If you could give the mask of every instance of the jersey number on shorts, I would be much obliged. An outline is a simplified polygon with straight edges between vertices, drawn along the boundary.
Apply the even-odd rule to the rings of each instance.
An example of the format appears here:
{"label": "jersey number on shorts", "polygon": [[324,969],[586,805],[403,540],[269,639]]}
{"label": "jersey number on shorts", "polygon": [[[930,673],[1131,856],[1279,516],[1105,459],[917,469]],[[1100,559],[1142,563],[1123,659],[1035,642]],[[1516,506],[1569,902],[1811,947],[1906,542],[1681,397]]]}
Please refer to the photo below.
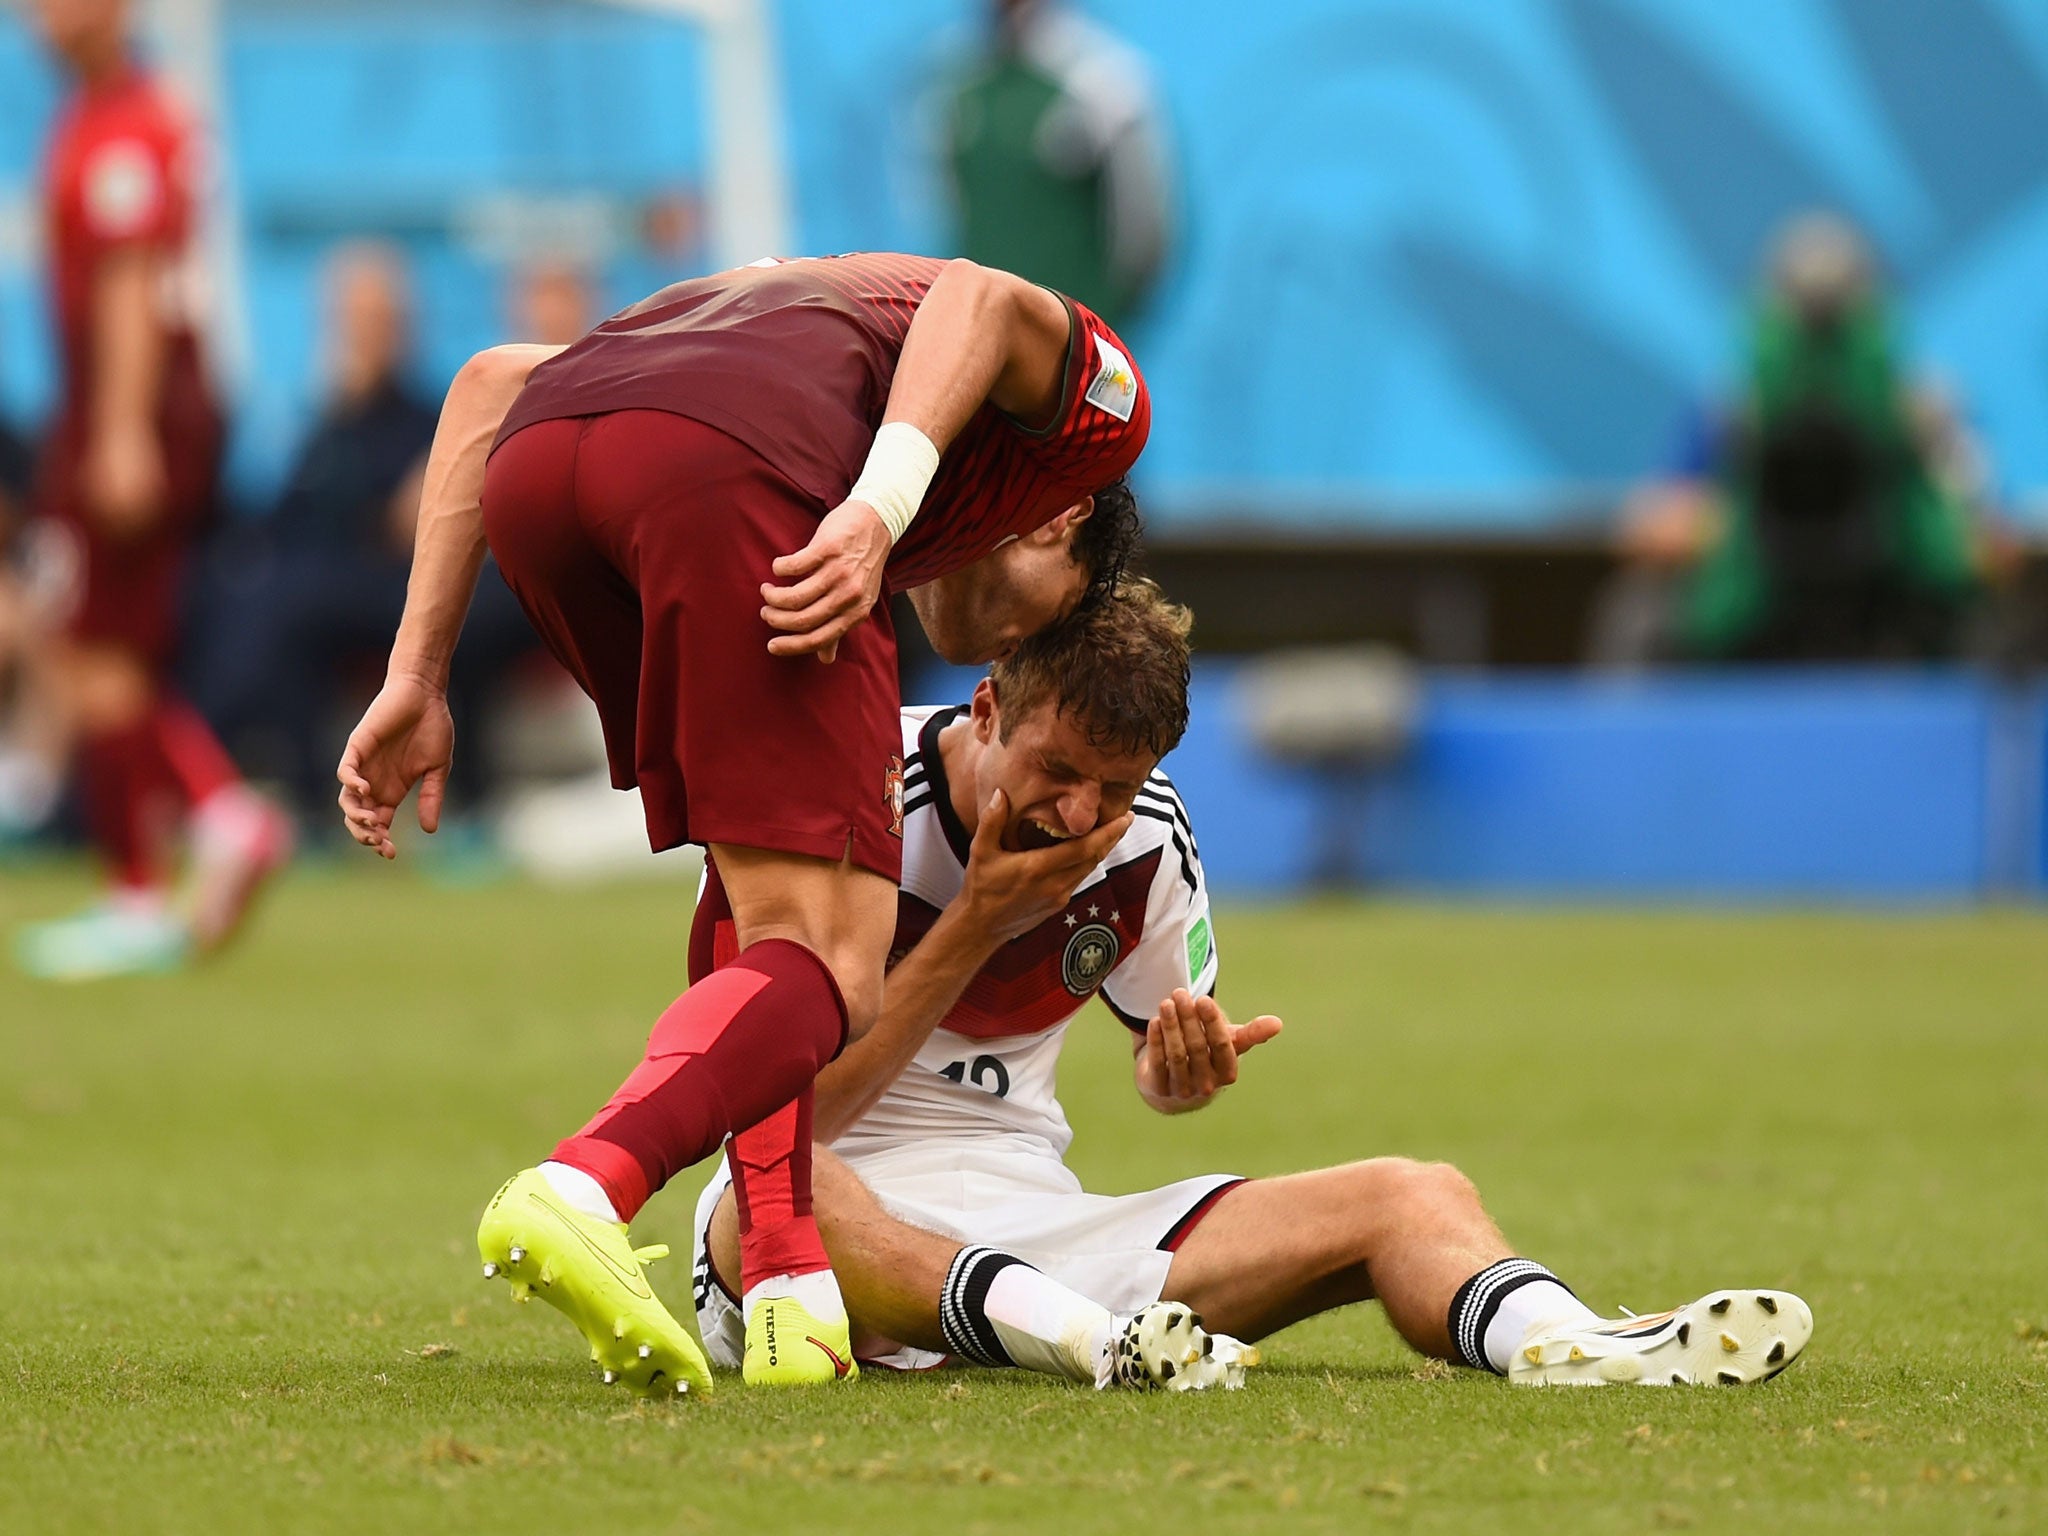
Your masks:
{"label": "jersey number on shorts", "polygon": [[956,1061],[941,1070],[939,1074],[957,1085],[970,1080],[974,1086],[991,1092],[998,1097],[1007,1097],[1010,1087],[1009,1075],[1002,1061],[992,1055],[980,1055],[971,1062]]}

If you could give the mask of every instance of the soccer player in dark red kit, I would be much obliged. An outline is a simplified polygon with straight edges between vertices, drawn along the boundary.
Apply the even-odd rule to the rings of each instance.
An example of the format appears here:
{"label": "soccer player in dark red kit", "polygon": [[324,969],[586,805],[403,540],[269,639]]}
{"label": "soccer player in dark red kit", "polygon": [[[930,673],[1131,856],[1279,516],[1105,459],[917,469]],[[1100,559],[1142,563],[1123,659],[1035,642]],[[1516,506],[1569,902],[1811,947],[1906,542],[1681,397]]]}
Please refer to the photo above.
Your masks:
{"label": "soccer player in dark red kit", "polygon": [[[237,926],[257,886],[287,855],[290,831],[281,813],[244,786],[228,755],[200,717],[167,689],[186,553],[214,502],[223,432],[196,334],[195,205],[201,145],[190,117],[131,54],[128,0],[37,0],[42,33],[77,83],[48,151],[46,197],[55,318],[62,363],[62,399],[38,474],[33,510],[59,532],[76,579],[54,661],[55,684],[76,739],[88,827],[114,881],[108,899],[77,917],[31,926],[18,936],[18,957],[32,973],[67,979],[166,968],[224,941]],[[192,836],[196,881],[189,911],[172,910],[162,831],[166,805],[184,813]]]}
{"label": "soccer player in dark red kit", "polygon": [[[494,1197],[478,1232],[486,1272],[553,1303],[577,1322],[607,1378],[652,1391],[709,1390],[703,1355],[650,1288],[625,1226],[655,1189],[732,1138],[751,1382],[824,1382],[853,1374],[845,1311],[810,1212],[811,1086],[818,1070],[877,1017],[901,866],[902,772],[895,648],[884,592],[906,590],[936,650],[957,662],[989,661],[1113,585],[1137,537],[1136,509],[1121,480],[1146,441],[1150,399],[1121,342],[1090,312],[1046,288],[965,261],[866,254],[763,263],[665,289],[563,350],[511,346],[477,355],[452,386],[428,466],[412,583],[384,689],[352,736],[337,775],[353,834],[389,858],[396,807],[416,783],[422,828],[436,825],[453,736],[441,693],[486,542],[540,634],[599,707],[615,785],[640,788],[653,847],[706,843],[735,918],[736,957],[692,988],[655,1023],[643,1061],[594,1119]],[[1126,818],[1087,835],[1107,851]]]}

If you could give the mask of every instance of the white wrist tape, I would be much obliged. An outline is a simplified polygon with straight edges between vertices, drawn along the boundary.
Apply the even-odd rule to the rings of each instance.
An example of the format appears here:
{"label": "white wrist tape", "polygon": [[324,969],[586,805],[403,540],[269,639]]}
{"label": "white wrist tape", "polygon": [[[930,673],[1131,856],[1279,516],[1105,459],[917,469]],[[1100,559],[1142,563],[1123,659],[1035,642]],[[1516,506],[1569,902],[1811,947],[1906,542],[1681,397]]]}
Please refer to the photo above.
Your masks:
{"label": "white wrist tape", "polygon": [[940,461],[940,452],[920,429],[905,422],[887,422],[878,430],[860,475],[849,493],[849,499],[863,501],[874,508],[889,530],[893,543],[899,540],[917,513]]}

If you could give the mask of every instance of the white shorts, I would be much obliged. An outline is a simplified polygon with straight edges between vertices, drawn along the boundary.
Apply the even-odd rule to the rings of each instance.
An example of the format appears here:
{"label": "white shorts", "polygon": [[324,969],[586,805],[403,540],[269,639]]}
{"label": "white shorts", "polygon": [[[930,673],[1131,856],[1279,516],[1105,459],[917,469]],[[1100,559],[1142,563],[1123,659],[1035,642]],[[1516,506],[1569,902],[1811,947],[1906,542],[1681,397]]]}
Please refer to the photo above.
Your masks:
{"label": "white shorts", "polygon": [[[862,1155],[848,1164],[892,1215],[909,1224],[965,1243],[985,1245],[1013,1254],[1114,1312],[1129,1312],[1159,1299],[1179,1240],[1220,1192],[1242,1181],[1234,1175],[1205,1175],[1122,1197],[1088,1194],[1061,1160],[1042,1153],[1018,1151],[1016,1141],[1003,1137],[985,1148],[972,1143],[920,1142]],[[744,1320],[740,1308],[711,1274],[707,1235],[712,1215],[731,1181],[722,1163],[698,1202],[694,1233],[694,1296],[701,1336],[712,1363],[736,1370],[744,1352]],[[876,1337],[855,1337],[855,1353],[862,1362],[911,1371],[944,1365],[949,1357]]]}

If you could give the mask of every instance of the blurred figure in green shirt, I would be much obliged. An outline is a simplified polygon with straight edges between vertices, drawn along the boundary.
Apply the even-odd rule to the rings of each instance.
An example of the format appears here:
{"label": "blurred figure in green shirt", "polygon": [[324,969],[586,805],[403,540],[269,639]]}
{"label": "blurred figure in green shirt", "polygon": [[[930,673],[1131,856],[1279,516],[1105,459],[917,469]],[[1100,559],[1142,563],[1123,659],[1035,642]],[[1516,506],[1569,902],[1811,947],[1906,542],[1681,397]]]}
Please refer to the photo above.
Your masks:
{"label": "blurred figure in green shirt", "polygon": [[1141,306],[1163,266],[1171,242],[1173,210],[1163,124],[1146,62],[1132,49],[1056,0],[992,0],[993,44],[946,93],[945,154],[955,196],[958,253],[1071,294],[1115,327],[1124,326]]}
{"label": "blurred figure in green shirt", "polygon": [[1683,618],[1689,649],[1700,655],[1830,659],[1953,655],[1959,648],[1962,621],[1978,589],[1970,506],[1941,473],[1941,424],[1899,375],[1889,321],[1867,249],[1855,229],[1828,215],[1810,215],[1794,222],[1778,246],[1769,287],[1755,317],[1747,389],[1725,478],[1727,525],[1695,576]]}
{"label": "blurred figure in green shirt", "polygon": [[1774,247],[1750,321],[1738,396],[1705,420],[1684,466],[1633,496],[1619,539],[1624,567],[1596,628],[1595,659],[1624,666],[1654,660],[1828,661],[1941,659],[1967,651],[1991,582],[2010,565],[1980,451],[1952,400],[1904,372],[1874,259],[1858,230],[1830,214],[1806,214],[1792,221]]}

